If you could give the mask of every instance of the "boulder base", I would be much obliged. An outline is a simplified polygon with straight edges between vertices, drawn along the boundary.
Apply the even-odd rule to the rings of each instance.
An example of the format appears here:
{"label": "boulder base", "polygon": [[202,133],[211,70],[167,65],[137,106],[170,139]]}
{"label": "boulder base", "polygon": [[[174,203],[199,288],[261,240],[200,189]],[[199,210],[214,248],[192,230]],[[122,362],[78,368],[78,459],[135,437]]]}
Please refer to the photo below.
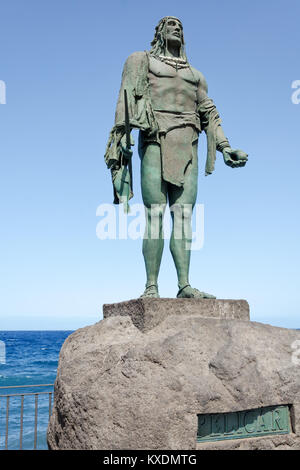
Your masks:
{"label": "boulder base", "polygon": [[[55,389],[54,406],[48,429],[48,444],[50,449],[169,449],[174,450],[231,449],[300,449],[300,366],[292,358],[294,341],[300,340],[300,332],[248,321],[249,313],[246,301],[186,299],[138,299],[128,302],[103,306],[105,319],[94,325],[79,329],[67,338],[61,350]],[[272,405],[290,405],[291,415],[291,433],[283,435],[244,439],[197,443],[197,414],[218,413],[246,410]]]}
{"label": "boulder base", "polygon": [[199,317],[250,320],[249,306],[246,300],[231,300],[184,298],[175,300],[171,298],[140,298],[132,300],[113,304],[104,304],[103,309],[103,315],[105,319],[112,316],[129,316],[136,327],[145,332],[155,327],[165,319],[172,315],[180,316],[187,315],[194,315]]}

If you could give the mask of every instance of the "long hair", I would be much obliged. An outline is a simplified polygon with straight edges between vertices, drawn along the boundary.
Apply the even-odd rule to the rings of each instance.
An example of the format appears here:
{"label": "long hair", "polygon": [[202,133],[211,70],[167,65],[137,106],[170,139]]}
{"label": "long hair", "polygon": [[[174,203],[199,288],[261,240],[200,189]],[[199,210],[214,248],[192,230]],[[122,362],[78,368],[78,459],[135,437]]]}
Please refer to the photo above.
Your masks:
{"label": "long hair", "polygon": [[[177,18],[172,16],[168,16],[161,19],[155,29],[155,33],[153,41],[151,43],[151,47],[150,54],[155,56],[164,55],[166,54],[166,31],[167,21],[170,19],[174,19],[178,21],[182,25],[181,21]],[[179,57],[187,61],[185,50],[185,45],[184,41],[183,30],[181,30],[181,43]]]}

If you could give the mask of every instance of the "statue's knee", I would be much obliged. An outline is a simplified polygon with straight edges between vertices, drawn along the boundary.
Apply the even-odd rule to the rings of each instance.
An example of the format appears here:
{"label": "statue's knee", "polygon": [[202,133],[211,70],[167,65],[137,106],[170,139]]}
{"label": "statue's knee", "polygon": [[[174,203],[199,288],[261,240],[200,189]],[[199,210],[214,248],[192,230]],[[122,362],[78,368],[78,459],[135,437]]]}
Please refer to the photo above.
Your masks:
{"label": "statue's knee", "polygon": [[185,219],[187,220],[192,218],[193,205],[191,204],[185,204],[175,203],[177,204],[173,204],[170,208],[171,213],[174,219],[174,220],[181,219],[179,220]]}
{"label": "statue's knee", "polygon": [[161,238],[162,234],[163,222],[163,217],[166,205],[167,204],[153,204],[149,207],[146,207],[146,227],[147,237],[151,239],[157,239]]}
{"label": "statue's knee", "polygon": [[172,216],[173,222],[173,238],[182,240],[183,239],[190,238],[191,230],[192,212],[193,208],[192,204],[180,204],[176,203],[170,208]]}
{"label": "statue's knee", "polygon": [[149,222],[150,221],[157,221],[162,220],[165,211],[166,205],[167,204],[150,204],[152,205],[146,207],[146,216]]}

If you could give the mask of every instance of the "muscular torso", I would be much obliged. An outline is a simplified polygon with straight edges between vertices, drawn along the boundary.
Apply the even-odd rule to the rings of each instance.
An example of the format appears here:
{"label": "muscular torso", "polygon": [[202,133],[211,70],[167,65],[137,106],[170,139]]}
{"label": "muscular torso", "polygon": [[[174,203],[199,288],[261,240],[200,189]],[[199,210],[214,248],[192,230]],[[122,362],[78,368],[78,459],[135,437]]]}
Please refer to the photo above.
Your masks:
{"label": "muscular torso", "polygon": [[193,112],[196,110],[197,98],[197,92],[199,83],[199,79],[194,69],[192,72],[191,68],[182,68],[177,71],[174,67],[168,65],[151,56],[150,60],[149,73],[150,93],[152,106],[154,110],[177,112]]}

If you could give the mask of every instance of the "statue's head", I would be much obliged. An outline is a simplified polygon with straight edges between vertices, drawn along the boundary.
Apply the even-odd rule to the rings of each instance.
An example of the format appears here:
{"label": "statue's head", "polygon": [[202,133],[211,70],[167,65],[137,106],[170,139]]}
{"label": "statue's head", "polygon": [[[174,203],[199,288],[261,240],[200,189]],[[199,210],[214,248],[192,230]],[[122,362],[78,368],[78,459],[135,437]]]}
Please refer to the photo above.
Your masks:
{"label": "statue's head", "polygon": [[186,59],[184,44],[184,40],[182,24],[178,18],[172,16],[168,16],[161,19],[155,29],[155,35],[153,40],[151,43],[152,49],[151,47],[150,53],[153,55],[165,55],[166,46],[169,44],[179,49],[179,56]]}

